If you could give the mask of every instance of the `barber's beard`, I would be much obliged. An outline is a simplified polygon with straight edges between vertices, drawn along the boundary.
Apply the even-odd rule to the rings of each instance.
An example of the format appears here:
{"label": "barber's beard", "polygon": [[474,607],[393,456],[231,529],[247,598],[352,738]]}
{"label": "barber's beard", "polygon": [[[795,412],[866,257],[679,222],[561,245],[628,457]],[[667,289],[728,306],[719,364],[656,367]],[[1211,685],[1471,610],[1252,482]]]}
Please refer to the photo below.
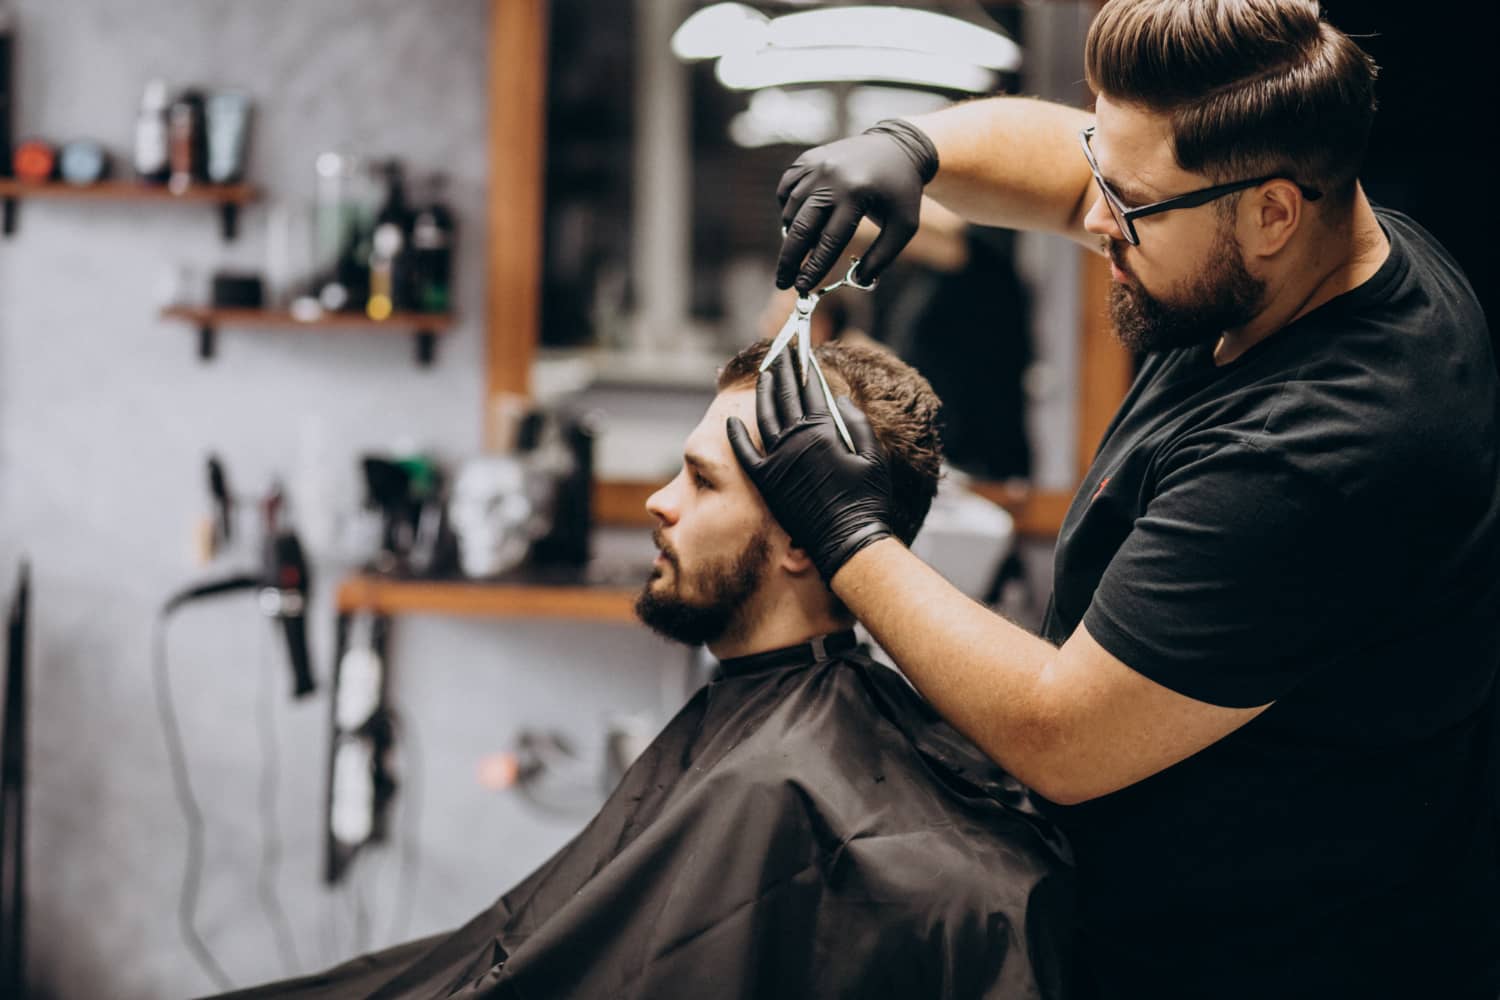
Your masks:
{"label": "barber's beard", "polygon": [[[1237,244],[1226,231],[1203,273],[1169,302],[1148,293],[1137,284],[1112,283],[1108,307],[1119,339],[1134,353],[1143,354],[1217,341],[1224,332],[1245,326],[1258,312],[1265,292],[1265,283],[1249,274]],[[1110,247],[1116,265],[1124,269],[1122,244]]]}
{"label": "barber's beard", "polygon": [[671,580],[666,586],[658,583],[666,574],[658,569],[646,583],[636,602],[635,611],[644,624],[668,639],[689,645],[712,644],[727,638],[737,638],[747,633],[755,623],[748,619],[750,599],[759,589],[770,560],[769,528],[762,528],[750,537],[738,553],[710,562],[693,572],[696,596],[690,601],[683,596],[683,571],[677,557],[663,546],[658,535],[658,545],[671,563]]}

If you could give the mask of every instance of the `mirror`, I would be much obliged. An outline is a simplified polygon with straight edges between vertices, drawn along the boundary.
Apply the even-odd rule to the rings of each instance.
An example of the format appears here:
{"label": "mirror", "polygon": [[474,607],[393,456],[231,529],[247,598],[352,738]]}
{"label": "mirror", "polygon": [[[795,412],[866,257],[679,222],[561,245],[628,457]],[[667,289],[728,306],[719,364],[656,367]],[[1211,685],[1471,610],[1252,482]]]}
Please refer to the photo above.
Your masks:
{"label": "mirror", "polygon": [[[539,396],[582,391],[606,414],[605,432],[596,449],[597,475],[608,482],[651,485],[672,475],[683,435],[702,413],[716,367],[747,341],[776,332],[791,303],[772,283],[779,238],[775,182],[799,151],[891,116],[919,113],[967,96],[954,81],[877,87],[860,80],[751,87],[710,58],[685,60],[672,52],[673,35],[703,4],[674,0],[605,4],[584,0],[532,0],[545,22],[545,123],[536,280],[540,290],[534,352],[505,335],[491,357],[491,388],[516,376],[496,377],[496,354],[529,367],[520,383]],[[1106,415],[1124,392],[1119,372],[1090,373],[1087,255],[1063,239],[972,227],[933,204],[924,210],[923,229],[872,294],[844,290],[828,297],[818,311],[835,330],[880,340],[925,373],[946,403],[949,458],[1012,507],[1039,498],[1051,505],[1054,523],[1100,428],[1083,400],[1102,385]],[[1023,93],[1079,104],[1089,102],[1081,67],[1083,38],[1097,5],[1094,0],[1033,4],[917,1],[908,4],[1014,40],[1022,54],[1020,66],[991,72],[987,92]],[[837,8],[803,3],[749,4],[765,17]],[[492,233],[492,255],[518,254],[505,235]],[[515,167],[516,146],[496,142],[496,153]],[[519,42],[496,27],[496,45],[513,51]],[[622,500],[621,516],[637,497]]]}

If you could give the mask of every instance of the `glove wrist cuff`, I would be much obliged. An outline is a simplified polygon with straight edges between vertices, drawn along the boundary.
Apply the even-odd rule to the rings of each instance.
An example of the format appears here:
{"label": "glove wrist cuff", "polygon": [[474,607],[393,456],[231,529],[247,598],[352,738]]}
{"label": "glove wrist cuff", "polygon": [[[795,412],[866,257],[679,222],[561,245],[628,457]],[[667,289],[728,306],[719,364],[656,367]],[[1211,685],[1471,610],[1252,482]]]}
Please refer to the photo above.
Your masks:
{"label": "glove wrist cuff", "polygon": [[911,159],[919,174],[924,185],[931,181],[939,169],[938,151],[930,138],[921,130],[910,122],[903,119],[892,118],[882,120],[865,130],[865,134],[880,134],[889,136],[896,141]]}
{"label": "glove wrist cuff", "polygon": [[869,545],[888,537],[892,537],[892,532],[885,524],[875,521],[859,529],[841,543],[835,551],[826,553],[818,561],[818,567],[825,583],[830,583],[834,575],[858,552]]}

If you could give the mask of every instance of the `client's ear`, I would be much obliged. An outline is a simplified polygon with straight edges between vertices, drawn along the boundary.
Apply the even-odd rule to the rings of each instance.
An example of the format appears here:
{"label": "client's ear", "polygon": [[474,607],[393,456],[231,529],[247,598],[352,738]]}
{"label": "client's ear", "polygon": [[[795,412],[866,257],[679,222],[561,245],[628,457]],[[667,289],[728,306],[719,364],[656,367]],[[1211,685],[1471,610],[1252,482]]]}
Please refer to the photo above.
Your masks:
{"label": "client's ear", "polygon": [[803,549],[794,545],[784,529],[772,521],[771,535],[772,557],[774,564],[781,570],[791,576],[800,576],[807,573],[817,574],[817,570],[809,554]]}
{"label": "client's ear", "polygon": [[789,545],[784,552],[780,561],[783,569],[791,575],[801,575],[809,572],[816,573],[816,568],[811,558],[804,549]]}

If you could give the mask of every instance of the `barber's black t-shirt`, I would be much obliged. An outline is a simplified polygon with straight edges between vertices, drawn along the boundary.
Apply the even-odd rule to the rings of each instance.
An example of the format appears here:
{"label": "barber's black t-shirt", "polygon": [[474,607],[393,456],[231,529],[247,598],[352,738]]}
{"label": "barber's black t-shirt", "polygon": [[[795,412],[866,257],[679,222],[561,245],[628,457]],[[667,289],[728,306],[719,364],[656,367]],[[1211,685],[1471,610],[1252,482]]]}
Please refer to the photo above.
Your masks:
{"label": "barber's black t-shirt", "polygon": [[1500,659],[1500,400],[1486,323],[1468,283],[1447,253],[1410,218],[1378,209],[1392,251],[1373,278],[1292,323],[1227,365],[1215,366],[1211,344],[1151,355],[1113,422],[1060,532],[1046,637],[1059,644],[1080,627],[1135,671],[1181,694],[1216,706],[1274,706],[1217,744],[1135,785],[1079,805],[1049,809],[1071,838],[1079,864],[1083,943],[1104,997],[1495,997],[1500,991],[1500,844],[1494,831],[1494,776],[1484,772],[1494,715],[1489,694]]}

